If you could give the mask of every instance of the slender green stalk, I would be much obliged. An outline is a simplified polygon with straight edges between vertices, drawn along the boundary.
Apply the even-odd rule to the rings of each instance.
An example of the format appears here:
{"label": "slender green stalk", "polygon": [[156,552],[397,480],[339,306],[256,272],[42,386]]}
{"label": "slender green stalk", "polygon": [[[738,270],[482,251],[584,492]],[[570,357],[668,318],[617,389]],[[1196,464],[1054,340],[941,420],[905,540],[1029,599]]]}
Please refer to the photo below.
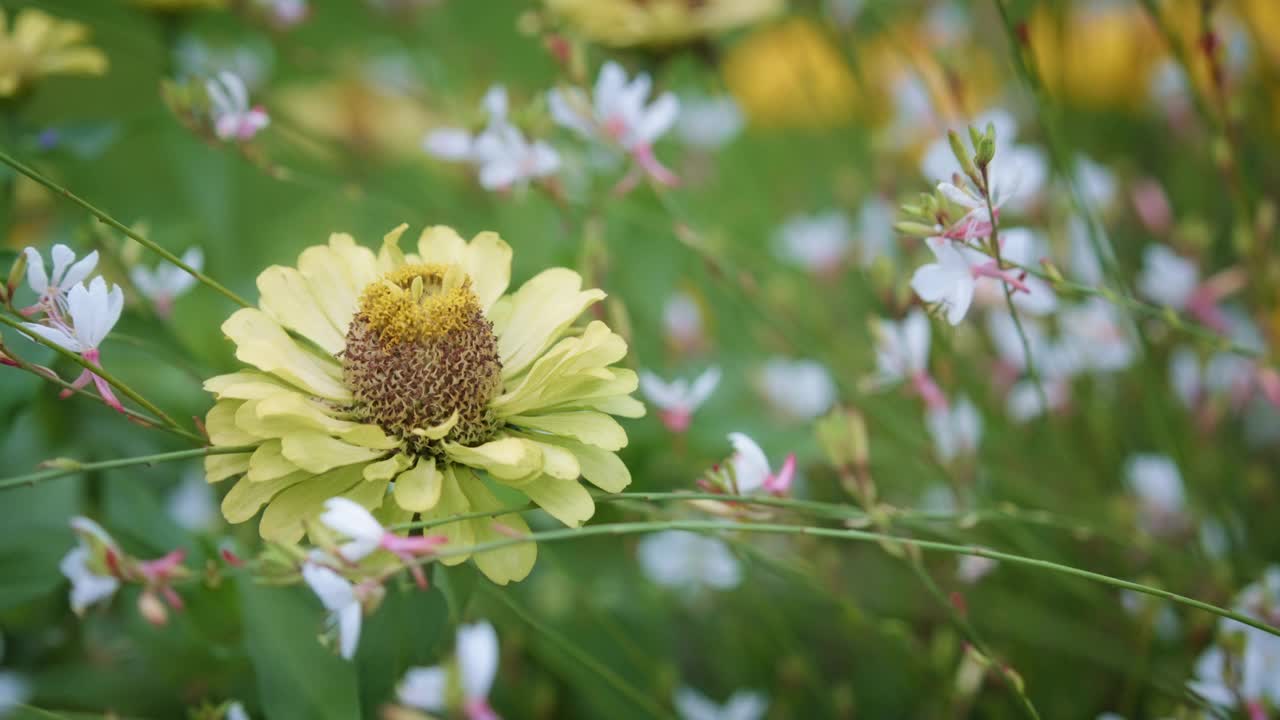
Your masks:
{"label": "slender green stalk", "polygon": [[24,175],[78,205],[105,224],[124,234],[186,272],[202,283],[243,307],[251,307],[250,303],[209,276],[185,263],[177,256],[150,240],[141,235],[59,184],[18,160],[4,150],[0,150],[0,161]]}
{"label": "slender green stalk", "polygon": [[155,416],[174,428],[183,428],[176,421],[155,405],[101,367],[90,362],[78,354],[70,351],[53,342],[27,330],[22,323],[0,313],[0,322],[17,330],[33,341],[50,348],[69,360],[99,376],[111,386]]}
{"label": "slender green stalk", "polygon": [[235,447],[207,447],[95,462],[85,463],[69,460],[60,462],[59,466],[31,473],[0,479],[0,490],[33,485],[38,482],[90,471],[113,469],[177,461],[213,455],[241,453],[253,451],[254,446],[237,446]]}
{"label": "slender green stalk", "polygon": [[529,542],[552,542],[596,536],[617,536],[655,532],[665,530],[685,530],[693,532],[738,532],[787,535],[799,535],[902,545],[927,551],[978,556],[996,560],[1074,576],[1118,588],[1140,592],[1204,611],[1232,620],[1280,637],[1279,628],[1230,610],[1161,589],[1062,564],[994,550],[984,547],[915,539],[862,530],[762,523],[742,523],[688,520],[616,523],[577,528],[535,532],[519,537],[507,538],[465,547],[443,548],[428,559],[459,557]]}
{"label": "slender green stalk", "polygon": [[654,717],[675,719],[672,713],[654,701],[650,694],[644,692],[633,686],[624,678],[547,624],[534,617],[511,598],[509,593],[498,592],[492,585],[486,583],[481,586],[489,597],[503,604],[522,621],[549,640],[577,662],[586,668],[619,693]]}

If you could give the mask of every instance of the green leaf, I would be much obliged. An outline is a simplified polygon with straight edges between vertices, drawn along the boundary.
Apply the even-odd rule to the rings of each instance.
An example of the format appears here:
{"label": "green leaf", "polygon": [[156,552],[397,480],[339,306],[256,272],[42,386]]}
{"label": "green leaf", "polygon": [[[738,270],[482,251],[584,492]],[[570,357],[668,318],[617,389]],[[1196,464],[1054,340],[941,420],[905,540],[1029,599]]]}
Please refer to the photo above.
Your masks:
{"label": "green leaf", "polygon": [[244,616],[244,642],[256,674],[261,704],[268,720],[347,720],[360,717],[355,669],[352,664],[333,654],[317,640],[323,626],[325,612],[319,602],[302,588],[267,588],[243,580],[239,584]]}
{"label": "green leaf", "polygon": [[396,685],[409,667],[434,665],[440,658],[440,648],[445,645],[450,634],[449,610],[440,583],[441,573],[436,571],[434,587],[424,592],[410,582],[390,582],[387,594],[381,606],[366,620],[361,639],[361,649],[356,658],[364,717],[376,717],[378,707],[393,697]]}

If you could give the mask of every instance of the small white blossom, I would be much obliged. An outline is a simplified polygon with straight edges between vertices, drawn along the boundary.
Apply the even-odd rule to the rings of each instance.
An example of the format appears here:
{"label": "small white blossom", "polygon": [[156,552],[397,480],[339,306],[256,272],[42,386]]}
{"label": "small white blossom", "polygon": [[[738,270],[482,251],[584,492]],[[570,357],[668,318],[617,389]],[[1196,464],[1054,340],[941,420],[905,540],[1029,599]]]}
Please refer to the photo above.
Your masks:
{"label": "small white blossom", "polygon": [[830,211],[821,214],[793,216],[783,223],[775,233],[774,250],[778,257],[815,274],[829,275],[839,270],[844,263],[851,242],[851,229],[849,220],[842,212]]}
{"label": "small white blossom", "polygon": [[874,326],[877,366],[880,379],[884,382],[902,382],[927,371],[931,330],[928,316],[920,309],[913,309],[901,322],[879,319]]}
{"label": "small white blossom", "polygon": [[[1026,228],[1015,227],[1001,230],[999,235],[1002,259],[1022,267],[1035,268],[1048,253],[1047,241],[1038,233]],[[1051,286],[1045,281],[1037,277],[1028,275],[1019,279],[1026,288],[1012,293],[1013,304],[1019,311],[1040,316],[1054,312],[1058,306],[1058,299]],[[994,277],[984,276],[976,278],[975,301],[985,307],[1007,307],[1008,301],[1005,296],[1004,282]],[[982,256],[984,263],[991,259]]]}
{"label": "small white blossom", "polygon": [[693,414],[712,394],[720,381],[721,373],[720,368],[712,366],[706,370],[691,382],[681,377],[669,382],[646,370],[640,372],[640,389],[650,403],[659,408],[661,421],[671,432],[683,432],[688,429]]}
{"label": "small white blossom", "polygon": [[1096,372],[1116,372],[1129,367],[1137,356],[1137,347],[1119,316],[1114,305],[1100,298],[1093,297],[1062,312],[1059,318],[1061,333],[1057,350],[1063,357],[1071,358],[1073,367]]}
{"label": "small white blossom", "polygon": [[[152,302],[162,316],[169,313],[175,300],[195,285],[197,279],[185,270],[167,262],[162,262],[153,269],[138,265],[130,270],[130,279],[139,292]],[[198,271],[203,269],[204,256],[200,247],[191,247],[181,257],[182,262]]]}
{"label": "small white blossom", "polygon": [[880,197],[873,197],[866,200],[861,207],[855,221],[855,241],[857,248],[857,261],[861,267],[869,267],[880,257],[893,257],[895,253],[897,233],[894,228],[895,210],[890,204]]}
{"label": "small white blossom", "polygon": [[949,462],[960,456],[973,455],[978,449],[983,427],[982,416],[967,396],[961,396],[956,401],[945,406],[932,408],[927,412],[926,421],[930,433],[933,438],[936,452],[943,462]]}
{"label": "small white blossom", "polygon": [[96,522],[84,517],[73,517],[70,523],[77,536],[77,545],[62,560],[59,567],[62,573],[72,584],[70,599],[71,608],[78,615],[82,615],[91,606],[112,597],[121,585],[119,579],[111,574],[102,572],[98,565],[101,560],[95,557],[99,551],[114,552],[119,557],[120,553],[113,539]]}
{"label": "small white blossom", "polygon": [[1176,463],[1168,456],[1152,454],[1139,454],[1130,457],[1126,463],[1126,482],[1139,501],[1144,516],[1150,521],[1162,524],[1166,521],[1182,514],[1185,508],[1185,499],[1182,479]]}
{"label": "small white blossom", "polygon": [[31,322],[22,323],[25,329],[71,352],[85,354],[95,351],[119,319],[123,306],[123,292],[118,286],[112,285],[109,290],[106,283],[101,277],[95,277],[87,288],[81,283],[71,288],[66,297],[67,313],[70,319],[70,325],[64,319],[54,316],[49,317],[50,326]]}
{"label": "small white blossom", "polygon": [[778,471],[774,472],[764,452],[754,440],[745,434],[735,432],[729,434],[728,438],[734,449],[733,455],[729,458],[728,463],[732,468],[737,492],[743,494],[760,491],[781,495],[789,491],[796,475],[796,458],[794,453],[789,454]]}
{"label": "small white blossom", "polygon": [[741,690],[734,693],[722,706],[693,689],[683,686],[676,691],[674,699],[675,709],[682,720],[762,720],[768,708],[767,696],[757,692]]}
{"label": "small white blossom", "polygon": [[737,103],[731,96],[725,95],[714,97],[688,96],[679,101],[680,114],[676,125],[676,130],[681,139],[688,145],[706,150],[715,150],[729,143],[741,132],[745,122],[743,114]]}
{"label": "small white blossom", "polygon": [[939,305],[944,311],[947,321],[952,325],[958,325],[965,317],[972,303],[976,290],[976,279],[973,268],[991,261],[983,254],[970,248],[960,245],[945,237],[926,238],[926,243],[934,255],[936,262],[922,266],[914,272],[911,282],[911,287],[921,299],[927,303]]}
{"label": "small white blossom", "polygon": [[553,89],[548,93],[548,105],[552,118],[559,124],[588,139],[617,146],[629,154],[643,171],[660,183],[670,185],[677,181],[676,177],[655,158],[652,145],[673,126],[679,113],[679,102],[673,93],[664,92],[650,103],[648,99],[652,88],[652,81],[648,73],[640,73],[630,80],[621,66],[611,60],[602,66],[591,99],[579,88]]}
{"label": "small white blossom", "polygon": [[225,711],[224,720],[250,720],[250,716],[241,702],[236,701],[228,705]]}
{"label": "small white blossom", "polygon": [[662,320],[664,332],[669,343],[684,353],[705,344],[705,327],[702,308],[694,297],[682,290],[672,294],[663,305]]}
{"label": "small white blossom", "polygon": [[976,555],[962,555],[958,561],[956,573],[957,579],[966,584],[974,584],[993,571],[998,567],[999,562],[993,559]]}
{"label": "small white blossom", "polygon": [[315,550],[301,568],[302,577],[329,613],[328,624],[337,630],[339,655],[348,660],[353,658],[358,644],[363,617],[363,608],[356,586],[330,567],[336,561]]}
{"label": "small white blossom", "polygon": [[322,524],[348,538],[348,542],[338,547],[338,552],[342,559],[351,562],[359,561],[378,548],[386,531],[365,507],[347,498],[335,497],[325,501],[324,510],[319,519]]}
{"label": "small white blossom", "polygon": [[264,109],[259,106],[250,107],[248,90],[244,81],[237,75],[228,71],[223,71],[205,82],[205,88],[210,104],[211,119],[216,136],[223,141],[248,141],[269,125],[270,119]]}
{"label": "small white blossom", "polygon": [[30,684],[23,676],[13,672],[0,672],[0,717],[7,717],[9,713],[25,703],[30,699],[32,692]]}
{"label": "small white blossom", "polygon": [[637,552],[642,569],[650,580],[662,586],[693,590],[703,587],[725,590],[737,587],[743,578],[740,564],[724,542],[719,539],[685,531],[669,530],[648,535],[639,542]]}
{"label": "small white blossom", "polygon": [[221,516],[218,507],[218,502],[212,487],[205,479],[203,471],[197,467],[185,473],[181,482],[168,496],[166,502],[167,515],[181,527],[189,531],[203,531],[214,527]]}
{"label": "small white blossom", "polygon": [[488,126],[476,137],[463,128],[440,128],[429,133],[424,141],[424,149],[429,153],[443,159],[473,164],[478,170],[478,178],[481,186],[488,190],[502,190],[527,181],[552,175],[560,169],[561,161],[559,154],[544,141],[529,142],[521,131],[508,121],[508,94],[503,86],[495,85],[487,91],[482,103],[488,115]]}
{"label": "small white blossom", "polygon": [[1180,256],[1164,245],[1149,245],[1144,251],[1142,268],[1137,279],[1137,288],[1142,295],[1153,302],[1179,310],[1187,307],[1199,286],[1199,271],[1195,262]]}
{"label": "small white blossom", "polygon": [[455,649],[455,664],[410,668],[397,689],[397,697],[402,705],[436,713],[449,710],[449,687],[459,687],[463,694],[462,714],[470,720],[497,720],[497,716],[488,704],[488,696],[497,673],[500,649],[496,632],[490,623],[482,622],[459,627],[456,634]]}
{"label": "small white blossom", "polygon": [[67,245],[55,244],[51,251],[52,265],[51,272],[47,272],[43,258],[35,248],[28,247],[24,250],[27,260],[27,278],[29,286],[39,296],[37,307],[65,310],[66,293],[73,287],[83,282],[95,268],[98,261],[98,253],[95,249],[77,262],[75,254]]}
{"label": "small white blossom", "polygon": [[1117,182],[1113,173],[1105,166],[1098,163],[1083,155],[1078,155],[1075,160],[1075,181],[1083,196],[1086,203],[1091,207],[1100,210],[1105,210],[1112,204],[1115,198],[1117,189]]}
{"label": "small white blossom", "polygon": [[789,418],[799,420],[810,420],[826,412],[836,400],[836,386],[827,368],[820,363],[810,360],[789,360],[782,358],[771,358],[761,370],[759,378],[759,389],[771,406],[779,410]]}

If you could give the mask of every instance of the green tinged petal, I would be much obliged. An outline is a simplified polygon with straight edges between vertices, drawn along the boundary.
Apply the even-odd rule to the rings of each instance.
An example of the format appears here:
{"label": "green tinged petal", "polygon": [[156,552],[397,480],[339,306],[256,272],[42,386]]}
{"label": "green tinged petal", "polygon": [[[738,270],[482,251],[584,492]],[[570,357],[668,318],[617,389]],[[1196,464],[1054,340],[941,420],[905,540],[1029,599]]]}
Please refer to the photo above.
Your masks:
{"label": "green tinged petal", "polygon": [[396,478],[393,494],[397,504],[404,509],[415,512],[424,512],[434,507],[440,502],[444,483],[444,474],[437,469],[435,460],[429,457],[421,457],[413,468],[404,471]]}

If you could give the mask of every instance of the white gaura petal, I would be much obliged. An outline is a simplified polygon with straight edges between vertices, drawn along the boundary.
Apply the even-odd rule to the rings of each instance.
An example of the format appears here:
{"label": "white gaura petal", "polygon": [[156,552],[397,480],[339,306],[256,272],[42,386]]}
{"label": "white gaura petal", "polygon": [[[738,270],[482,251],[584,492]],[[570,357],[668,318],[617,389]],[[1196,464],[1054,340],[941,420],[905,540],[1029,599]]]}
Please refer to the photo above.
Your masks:
{"label": "white gaura petal", "polygon": [[457,632],[457,643],[456,652],[464,694],[467,699],[479,700],[487,697],[492,686],[498,668],[499,646],[497,635],[492,625],[486,621],[460,627]]}
{"label": "white gaura petal", "polygon": [[568,480],[553,477],[549,475],[541,475],[533,480],[522,484],[519,489],[545,511],[569,527],[578,527],[593,516],[595,507],[590,493],[575,479]]}
{"label": "white gaura petal", "polygon": [[484,189],[494,191],[508,188],[520,179],[520,167],[516,158],[493,158],[481,166],[478,177],[480,184]]}
{"label": "white gaura petal", "polygon": [[472,287],[483,310],[487,312],[498,299],[507,289],[510,282],[510,271],[513,253],[511,247],[494,232],[481,232],[474,237],[465,249],[463,266],[472,280]]}
{"label": "white gaura petal", "polygon": [[928,317],[923,311],[917,308],[911,311],[903,321],[902,326],[904,345],[909,367],[913,370],[920,371],[926,367],[929,351],[931,330]]}
{"label": "white gaura petal", "polygon": [[440,502],[444,484],[444,475],[436,466],[435,459],[428,457],[420,457],[414,467],[400,473],[396,478],[393,493],[394,499],[400,507],[413,512],[424,512],[433,508]]}
{"label": "white gaura petal", "polygon": [[[346,497],[333,497],[324,502],[324,511],[320,516],[320,522],[351,540],[372,541],[376,544],[386,531],[367,509]],[[347,556],[348,560],[360,559]]]}
{"label": "white gaura petal", "polygon": [[345,606],[337,612],[335,619],[338,627],[339,649],[340,656],[347,660],[353,659],[357,648],[362,623],[363,611],[361,606],[357,601]]}
{"label": "white gaura petal", "polygon": [[[530,572],[536,560],[537,547],[535,542],[523,542],[479,553],[473,556],[474,563],[489,580],[499,585],[524,579]],[[495,518],[482,518],[470,520],[476,545],[503,540],[510,540],[512,536],[527,536],[530,532],[528,525],[518,513],[509,513]],[[474,510],[484,512],[501,510],[504,506],[470,470],[459,466],[457,473],[460,479],[459,486]]]}
{"label": "white gaura petal", "polygon": [[70,352],[79,353],[91,349],[84,346],[75,338],[61,330],[30,322],[23,322],[22,327],[28,332],[44,339]]}
{"label": "white gaura petal", "polygon": [[560,125],[575,132],[585,138],[590,138],[596,133],[590,121],[576,110],[579,105],[588,106],[588,101],[577,88],[571,88],[567,92],[556,87],[548,91],[547,98],[548,110],[555,122]]}
{"label": "white gaura petal", "polygon": [[438,665],[427,668],[411,668],[406,672],[403,680],[397,688],[397,698],[402,705],[437,713],[445,708],[448,677],[446,670]]}
{"label": "white gaura petal", "polygon": [[688,399],[691,406],[696,408],[705,403],[718,385],[721,377],[721,372],[719,367],[712,366],[707,369],[694,381],[690,390]]}
{"label": "white gaura petal", "polygon": [[734,449],[734,455],[731,460],[735,473],[735,479],[739,492],[746,493],[760,489],[771,472],[767,458],[763,451],[755,441],[745,434],[735,432],[728,435],[729,439]]}
{"label": "white gaura petal", "polygon": [[344,234],[335,234],[330,237],[328,246],[314,246],[302,252],[298,260],[298,268],[310,285],[313,297],[335,328],[345,335],[352,317],[356,311],[360,294],[366,286],[375,280],[378,274],[374,253],[367,248],[357,245],[351,236]]}
{"label": "white gaura petal", "polygon": [[65,276],[60,280],[59,285],[64,288],[73,286],[82,283],[96,267],[99,257],[98,250],[92,251],[79,261],[74,263],[66,272]]}
{"label": "white gaura petal", "polygon": [[65,275],[68,267],[75,259],[75,252],[63,244],[55,244],[51,250],[52,267],[49,276],[49,284],[64,288],[75,283],[65,283]]}
{"label": "white gaura petal", "polygon": [[682,720],[724,720],[719,705],[692,689],[683,687],[676,691],[674,703],[679,715]]}
{"label": "white gaura petal", "polygon": [[32,290],[39,295],[43,295],[49,287],[49,279],[47,275],[43,258],[35,248],[29,247],[23,249],[27,259],[27,277],[28,283]]}
{"label": "white gaura petal", "polygon": [[351,392],[341,383],[341,367],[330,358],[323,358],[297,345],[274,320],[260,310],[247,307],[236,312],[222,325],[222,330],[236,345],[236,356],[239,360],[282,379],[311,394],[342,403],[351,403]]}
{"label": "white gaura petal", "polygon": [[515,377],[524,370],[548,347],[557,340],[567,327],[591,305],[607,296],[603,291],[596,289],[581,291],[581,278],[576,272],[563,268],[553,268],[544,271],[528,281],[512,296],[511,312],[498,342],[500,359],[503,365],[502,376],[506,378]]}
{"label": "white gaura petal", "polygon": [[309,561],[302,564],[301,573],[304,580],[312,591],[320,600],[325,609],[331,611],[339,610],[357,601],[352,583],[330,568]]}
{"label": "white gaura petal", "polygon": [[[442,475],[441,489],[438,502],[430,509],[422,512],[421,519],[428,522],[442,520],[468,513],[472,510],[471,503],[461,489],[456,473],[450,464],[445,463]],[[476,543],[474,529],[470,521],[462,520],[431,526],[430,533],[434,535],[444,535],[447,539],[447,547],[451,549],[470,547]],[[446,565],[458,565],[469,558],[465,555],[442,557],[439,561]],[[468,472],[467,476],[470,480],[475,481]]]}
{"label": "white gaura petal", "polygon": [[260,273],[257,279],[257,286],[260,292],[259,305],[264,312],[282,326],[299,334],[313,342],[332,355],[336,355],[345,349],[344,332],[335,327],[319,305],[305,276],[299,270],[273,265]]}
{"label": "white gaura petal", "polygon": [[660,408],[668,409],[680,406],[686,402],[688,394],[680,379],[669,383],[648,370],[641,370],[639,374],[640,388],[645,397],[652,403]]}
{"label": "white gaura petal", "polygon": [[612,417],[603,413],[591,411],[570,411],[537,415],[521,415],[508,418],[509,423],[519,427],[529,428],[570,438],[611,451],[619,450],[627,445],[626,431]]}
{"label": "white gaura petal", "polygon": [[461,128],[438,128],[428,133],[423,142],[423,149],[428,153],[438,158],[451,161],[466,161],[472,156],[473,139],[471,133]]}
{"label": "white gaura petal", "polygon": [[619,64],[613,61],[608,61],[602,67],[599,73],[593,90],[594,102],[594,108],[597,118],[603,118],[615,110],[627,85],[627,77],[625,72]]}
{"label": "white gaura petal", "polygon": [[652,143],[668,131],[674,124],[677,118],[679,110],[679,102],[674,94],[667,92],[660,96],[644,111],[634,132],[643,143]]}

